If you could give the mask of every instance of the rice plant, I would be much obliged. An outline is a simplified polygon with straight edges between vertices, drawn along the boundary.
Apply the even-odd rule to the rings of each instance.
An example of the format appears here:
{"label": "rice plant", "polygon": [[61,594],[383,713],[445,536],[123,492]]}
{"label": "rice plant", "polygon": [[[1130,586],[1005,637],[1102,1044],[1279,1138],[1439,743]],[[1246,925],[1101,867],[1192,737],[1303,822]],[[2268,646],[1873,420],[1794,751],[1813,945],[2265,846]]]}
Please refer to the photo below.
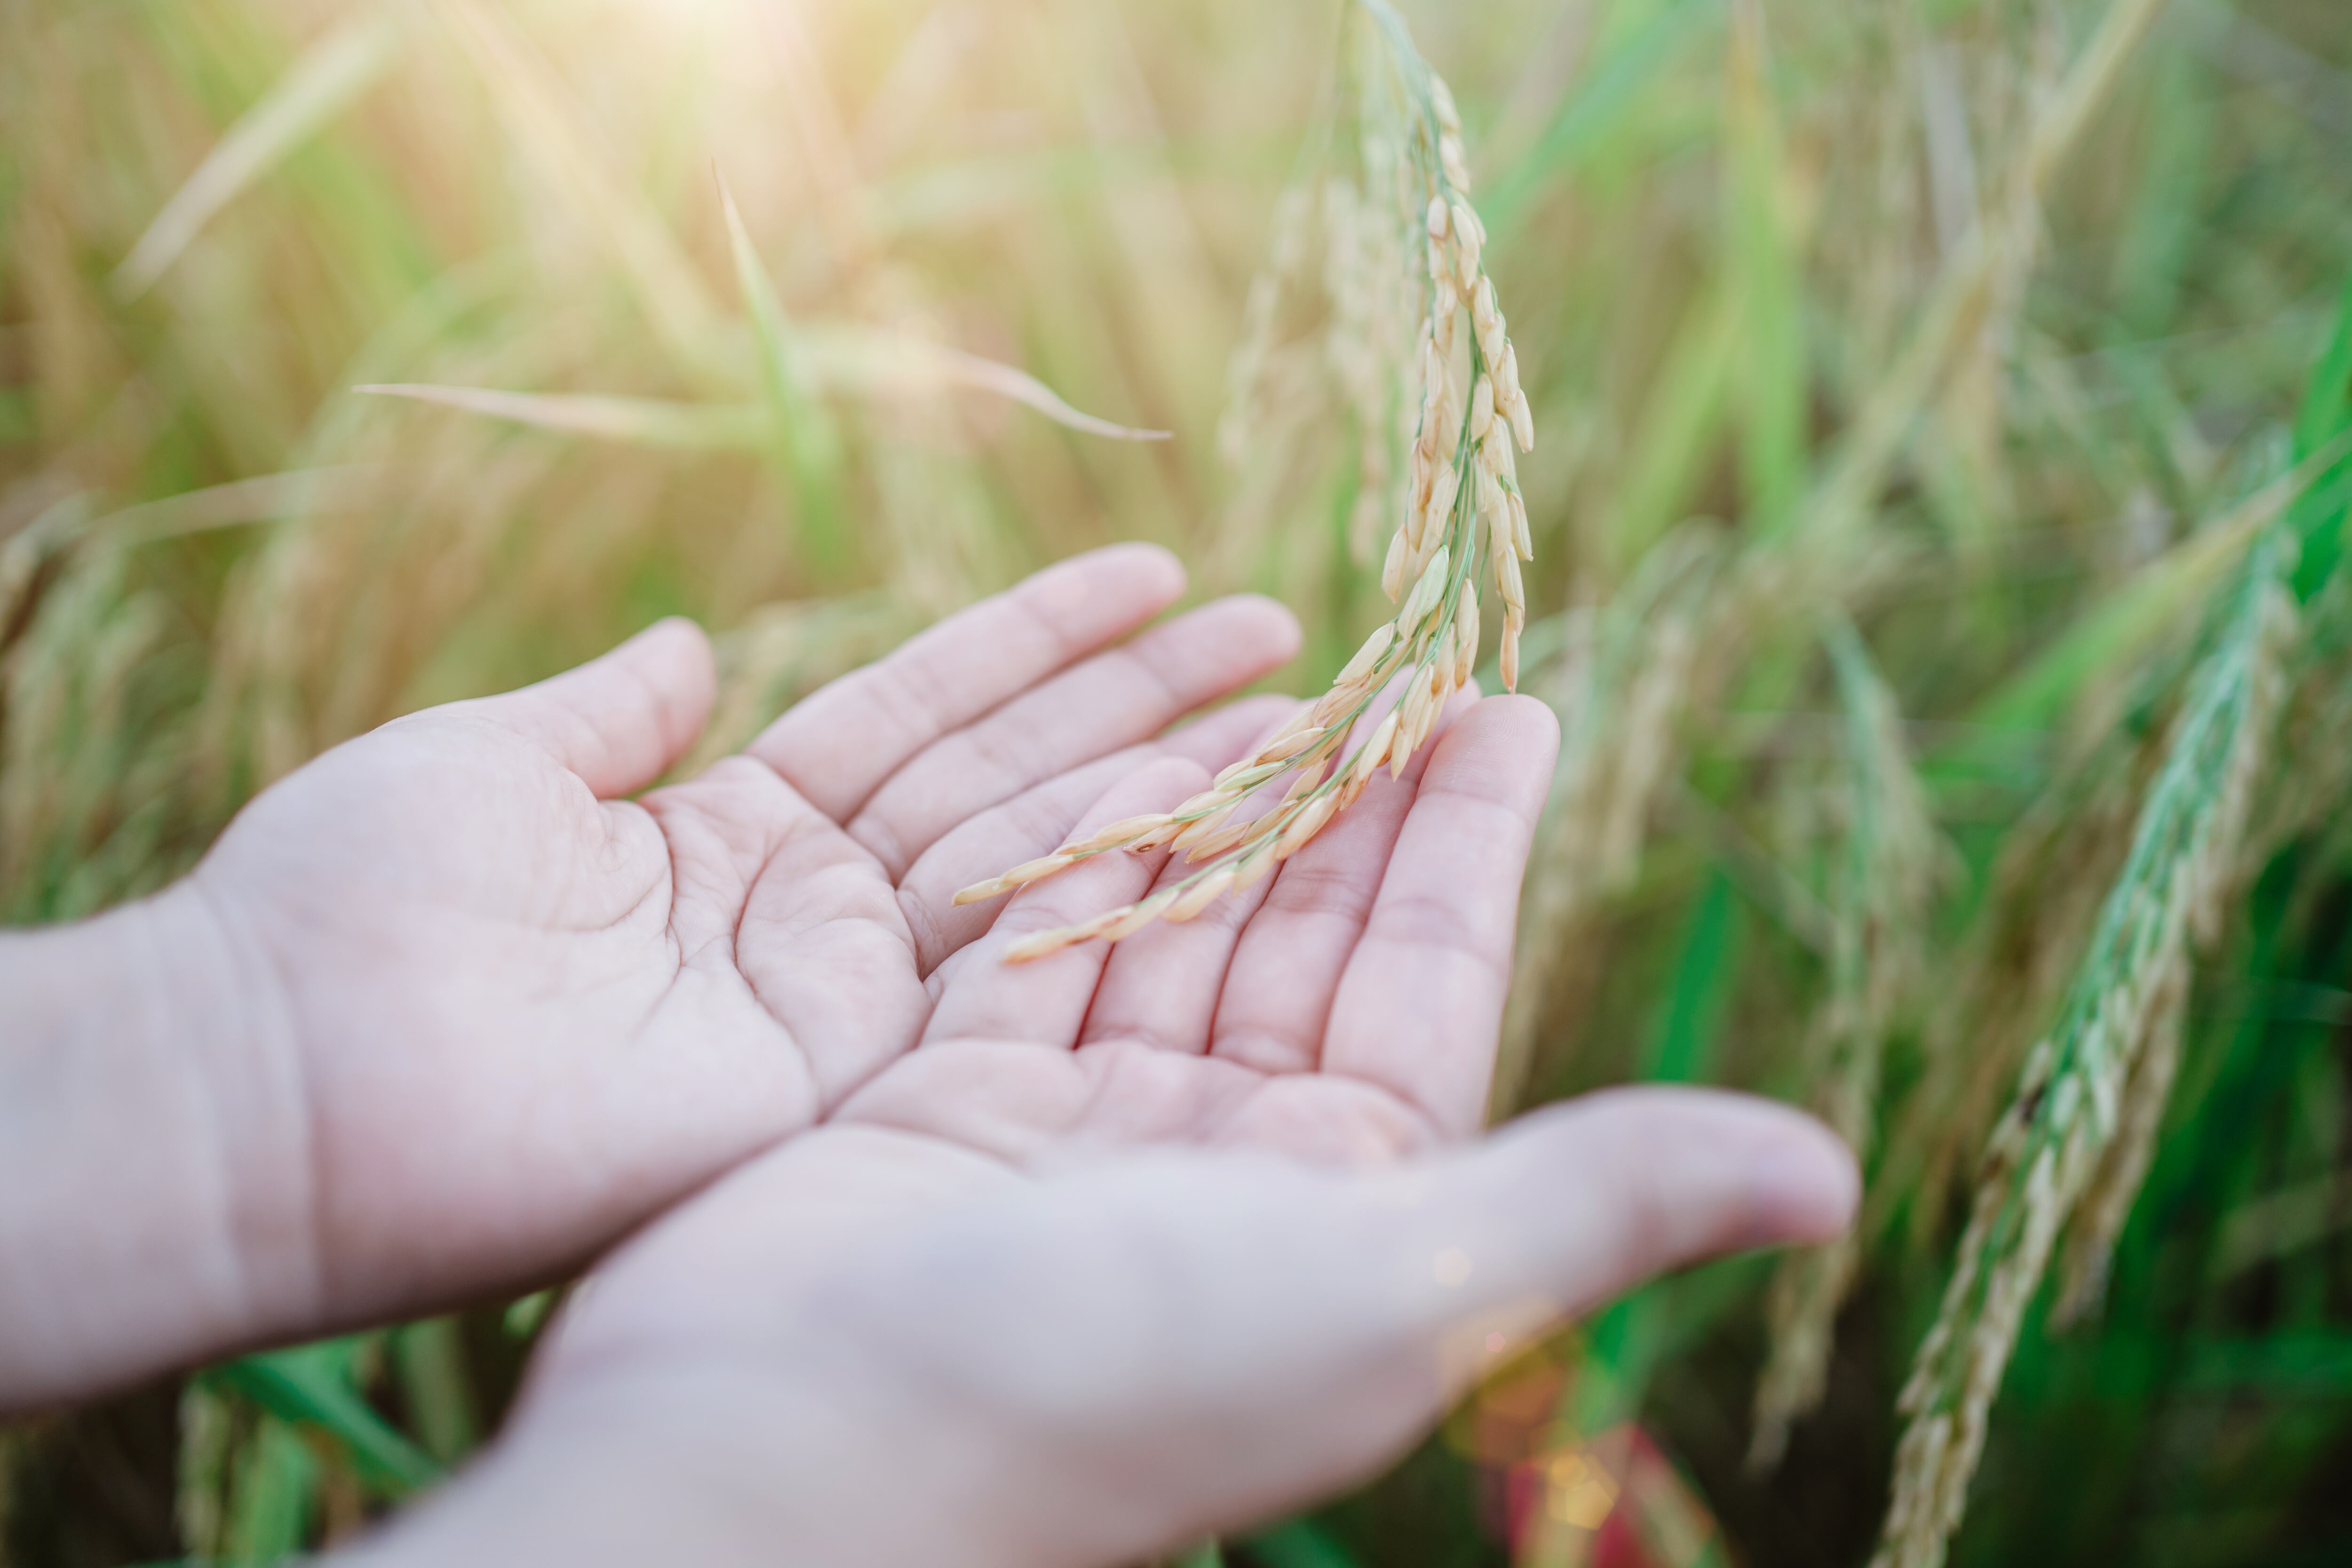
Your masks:
{"label": "rice plant", "polygon": [[[1399,1469],[1357,1495],[1195,1554],[1237,1564],[2320,1563],[2351,1551],[2352,1348],[2345,963],[2352,954],[2352,587],[2337,569],[2352,472],[2352,21],[2333,0],[1516,0],[1469,7],[1402,0],[882,0],[860,6],[706,0],[199,0],[100,6],[16,0],[0,16],[0,900],[14,924],[77,918],[172,879],[255,790],[333,742],[421,705],[528,680],[678,612],[718,635],[723,690],[698,768],[808,689],[1036,564],[1115,537],[1176,548],[1202,595],[1249,586],[1279,595],[1309,627],[1284,690],[1330,694],[1208,795],[1067,855],[1165,838],[1195,852],[1198,883],[1106,924],[1183,916],[1304,841],[1472,674],[1554,703],[1565,740],[1524,903],[1496,1114],[1625,1079],[1727,1082],[1815,1108],[1864,1153],[1869,1194],[1855,1237],[1817,1255],[1729,1261],[1643,1289],[1500,1372]],[[348,1538],[494,1435],[551,1296],[242,1360],[0,1432],[0,1563],[269,1563]],[[1413,695],[1381,727],[1353,722],[1400,674]]]}

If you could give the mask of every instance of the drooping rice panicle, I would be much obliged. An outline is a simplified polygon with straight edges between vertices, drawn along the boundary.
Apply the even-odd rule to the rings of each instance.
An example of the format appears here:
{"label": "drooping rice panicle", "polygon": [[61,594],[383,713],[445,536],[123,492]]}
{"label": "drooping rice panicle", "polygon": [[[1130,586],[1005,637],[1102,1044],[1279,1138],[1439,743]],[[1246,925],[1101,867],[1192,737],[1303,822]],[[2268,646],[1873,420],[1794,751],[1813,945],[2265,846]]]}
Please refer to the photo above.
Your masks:
{"label": "drooping rice panicle", "polygon": [[[1502,605],[1499,658],[1504,686],[1516,690],[1527,606],[1520,563],[1532,557],[1532,534],[1516,472],[1516,455],[1533,448],[1533,422],[1494,286],[1482,263],[1486,230],[1471,204],[1460,121],[1450,90],[1414,49],[1401,20],[1378,0],[1364,0],[1409,112],[1400,144],[1400,201],[1412,203],[1425,266],[1415,360],[1420,396],[1401,507],[1381,574],[1382,590],[1400,606],[1393,619],[1374,630],[1323,697],[1279,732],[1171,812],[1121,821],[955,895],[958,905],[999,897],[1103,853],[1174,848],[1200,868],[1139,903],[1013,943],[1006,960],[1026,962],[1086,940],[1117,941],[1160,917],[1191,918],[1207,902],[1202,889],[1245,889],[1304,847],[1361,794],[1382,765],[1398,778],[1476,665],[1481,581],[1490,582]],[[1272,280],[1295,273],[1306,196],[1297,191],[1285,198]],[[1246,338],[1253,342],[1270,331],[1276,281],[1253,292]],[[1286,775],[1294,782],[1277,805],[1246,816],[1252,796]],[[1386,716],[1366,725],[1376,700],[1392,687],[1397,700]]]}
{"label": "drooping rice panicle", "polygon": [[2141,809],[2128,856],[2054,1026],[2030,1055],[2016,1092],[1984,1152],[1973,1210],[1937,1321],[1919,1348],[1897,1406],[1908,1422],[1897,1448],[1892,1499],[1874,1568],[1937,1568],[1965,1507],[1967,1489],[1984,1443],[1989,1413],[2029,1302],[2041,1280],[2055,1242],[2118,1131],[2130,1079],[2185,980],[2190,943],[2210,942],[2234,876],[2246,811],[2283,687],[2279,659],[2297,620],[2286,584],[2294,566],[2293,535],[2274,525],[2251,552],[2219,641],[2198,668],[2171,747]]}

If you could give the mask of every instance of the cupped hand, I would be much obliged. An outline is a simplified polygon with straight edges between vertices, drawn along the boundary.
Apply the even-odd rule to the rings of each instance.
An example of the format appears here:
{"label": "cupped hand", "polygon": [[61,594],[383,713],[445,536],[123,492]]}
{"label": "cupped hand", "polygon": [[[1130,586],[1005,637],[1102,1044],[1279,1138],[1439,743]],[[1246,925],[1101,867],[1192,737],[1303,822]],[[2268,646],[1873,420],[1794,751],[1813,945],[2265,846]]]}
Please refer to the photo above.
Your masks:
{"label": "cupped hand", "polygon": [[1162,759],[1214,768],[1236,754],[1269,720],[1269,700],[1241,703],[1162,738],[1171,723],[1285,662],[1297,644],[1290,616],[1262,598],[1216,602],[1117,644],[1182,592],[1181,571],[1164,551],[1119,546],[1066,563],[951,619],[794,707],[739,756],[634,801],[697,737],[711,700],[709,649],[693,626],[667,622],[593,663],[524,691],[422,711],[334,750],[264,794],[233,824],[183,891],[250,972],[273,976],[267,1003],[250,1006],[238,1093],[280,1109],[230,1152],[251,1292],[281,1304],[265,1314],[278,1333],[395,1312],[550,1276],[761,1149],[816,1123],[914,1046],[930,1022],[940,967],[985,925],[946,911],[955,888],[1051,847],[1114,780]]}
{"label": "cupped hand", "polygon": [[[1018,938],[1131,902],[1198,869],[1180,856],[1108,854],[1029,889],[940,967],[939,997],[916,1050],[897,1060],[843,1104],[835,1121],[938,1137],[1019,1164],[1065,1145],[1168,1142],[1255,1147],[1338,1163],[1387,1160],[1468,1136],[1483,1121],[1495,1038],[1507,986],[1519,882],[1558,743],[1550,710],[1528,697],[1478,700],[1465,689],[1442,713],[1433,744],[1416,752],[1399,779],[1378,775],[1363,797],[1265,880],[1181,924],[1158,922],[1114,945],[1092,942],[1021,964],[1002,958]],[[1210,784],[1198,764],[1170,758],[1121,779],[1085,816],[1078,831],[1171,806]]]}
{"label": "cupped hand", "polygon": [[[1845,1223],[1856,1191],[1852,1160],[1817,1123],[1776,1107],[1704,1091],[1617,1091],[1547,1112],[1473,1148],[1497,1036],[1519,873],[1555,740],[1540,705],[1505,698],[1461,707],[1423,765],[1376,788],[1256,894],[1215,907],[1199,921],[1009,966],[998,955],[1016,936],[1129,901],[1175,870],[1156,858],[1108,858],[1026,890],[986,930],[961,931],[919,1042],[848,1097],[824,1127],[751,1163],[642,1233],[589,1278],[544,1349],[510,1434],[478,1471],[375,1546],[387,1562],[760,1562],[1083,1568],[1132,1560],[1309,1501],[1392,1458],[1474,1374],[1541,1328],[1664,1268],[1730,1248],[1827,1237]],[[1144,768],[1110,788],[1080,826],[1165,805],[1202,782],[1189,763]]]}
{"label": "cupped hand", "polygon": [[[1550,710],[1530,698],[1476,699],[1465,689],[1441,716],[1435,737],[1396,779],[1385,776],[1272,877],[1182,924],[1156,924],[1116,944],[1088,942],[1024,964],[1003,958],[1019,938],[1131,902],[1191,868],[1170,853],[1103,855],[999,903],[955,908],[938,893],[913,913],[941,959],[910,1008],[909,1042],[845,1094],[774,1168],[793,1191],[788,1225],[743,1255],[755,1269],[771,1268],[765,1241],[815,1275],[829,1270],[908,1215],[986,1189],[1005,1176],[1145,1147],[1240,1148],[1333,1165],[1381,1164],[1461,1142],[1481,1126],[1511,961],[1518,885],[1558,742]],[[1171,805],[1207,785],[1213,764],[1171,756],[1129,771],[1109,784],[1062,837]],[[1233,748],[1238,755],[1288,716],[1280,707]],[[709,1287],[699,1268],[670,1275],[690,1293]],[[688,1214],[666,1227],[683,1235],[706,1223]],[[714,1259],[730,1249],[723,1234],[709,1243]]]}

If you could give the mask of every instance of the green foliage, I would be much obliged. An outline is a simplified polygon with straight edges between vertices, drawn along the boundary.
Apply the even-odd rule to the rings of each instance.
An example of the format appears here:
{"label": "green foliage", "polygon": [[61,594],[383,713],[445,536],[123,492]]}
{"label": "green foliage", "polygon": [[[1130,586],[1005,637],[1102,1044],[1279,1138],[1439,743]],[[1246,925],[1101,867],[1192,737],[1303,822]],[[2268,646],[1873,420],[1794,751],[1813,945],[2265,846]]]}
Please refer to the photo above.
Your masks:
{"label": "green foliage", "polygon": [[[424,703],[520,683],[680,610],[719,634],[723,691],[704,761],[819,681],[1033,565],[1112,537],[1164,541],[1193,564],[1197,594],[1259,587],[1301,613],[1312,652],[1286,684],[1316,687],[1388,610],[1347,522],[1393,388],[1348,385],[1315,182],[1346,153],[1358,46],[1419,49],[1453,86],[1540,444],[1520,472],[1537,541],[1524,686],[1560,704],[1569,745],[1530,881],[1504,1092],[1517,1103],[1641,1077],[1738,1084],[1824,1108],[1868,1143],[1869,1205],[1848,1269],[1822,1268],[1826,1389],[1769,1473],[1748,1470],[1753,1384],[1795,1316],[1764,1310],[1771,1266],[1746,1259],[1655,1285],[1560,1339],[1527,1454],[1501,1458],[1440,1438],[1361,1497],[1221,1547],[1234,1568],[1503,1563],[1509,1497],[1599,1485],[1658,1562],[1861,1563],[1879,1533],[1899,1434],[1895,1398],[1950,1288],[1974,1190],[1996,1193],[1979,1261],[2016,1257],[2029,1158],[2118,977],[2146,971],[2148,910],[2251,755],[2166,1074],[2134,1077],[2158,1031],[2126,1031],[2105,1152],[2126,1148],[2135,1082],[2153,1118],[2138,1170],[2086,1164],[2076,1222],[2044,1239],[2061,1289],[2026,1290],[1952,1561],[2206,1564],[2336,1561],[2352,1546],[2338,1477],[2352,1447],[2352,1131],[2345,1116],[2352,929],[2352,593],[2338,568],[2352,498],[2352,20],[2336,0],[1537,1],[1375,6],[1335,52],[1335,6],[1214,0],[878,0],[770,30],[754,6],[600,0],[316,7],[273,0],[95,6],[32,0],[0,14],[0,908],[16,923],[79,917],[179,875],[252,791],[336,741]],[[263,1563],[341,1538],[488,1440],[551,1297],[249,1359],[13,1435],[0,1448],[0,1561],[50,1565],[169,1556]],[[1245,460],[1222,465],[1213,436],[1281,185],[1297,180],[1310,216],[1273,296]],[[1886,823],[1933,814],[1891,855]]]}

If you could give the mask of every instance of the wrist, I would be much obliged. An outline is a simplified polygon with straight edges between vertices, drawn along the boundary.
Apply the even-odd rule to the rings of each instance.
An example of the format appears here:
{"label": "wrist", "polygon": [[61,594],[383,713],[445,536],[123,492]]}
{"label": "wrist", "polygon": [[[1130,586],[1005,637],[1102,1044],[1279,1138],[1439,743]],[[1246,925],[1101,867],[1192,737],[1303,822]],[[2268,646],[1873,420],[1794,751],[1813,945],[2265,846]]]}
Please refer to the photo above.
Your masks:
{"label": "wrist", "polygon": [[76,925],[0,935],[0,994],[7,996],[8,1025],[0,1033],[0,1410],[69,1400],[303,1326],[318,1303],[301,1079],[274,974],[191,879],[162,894]]}

